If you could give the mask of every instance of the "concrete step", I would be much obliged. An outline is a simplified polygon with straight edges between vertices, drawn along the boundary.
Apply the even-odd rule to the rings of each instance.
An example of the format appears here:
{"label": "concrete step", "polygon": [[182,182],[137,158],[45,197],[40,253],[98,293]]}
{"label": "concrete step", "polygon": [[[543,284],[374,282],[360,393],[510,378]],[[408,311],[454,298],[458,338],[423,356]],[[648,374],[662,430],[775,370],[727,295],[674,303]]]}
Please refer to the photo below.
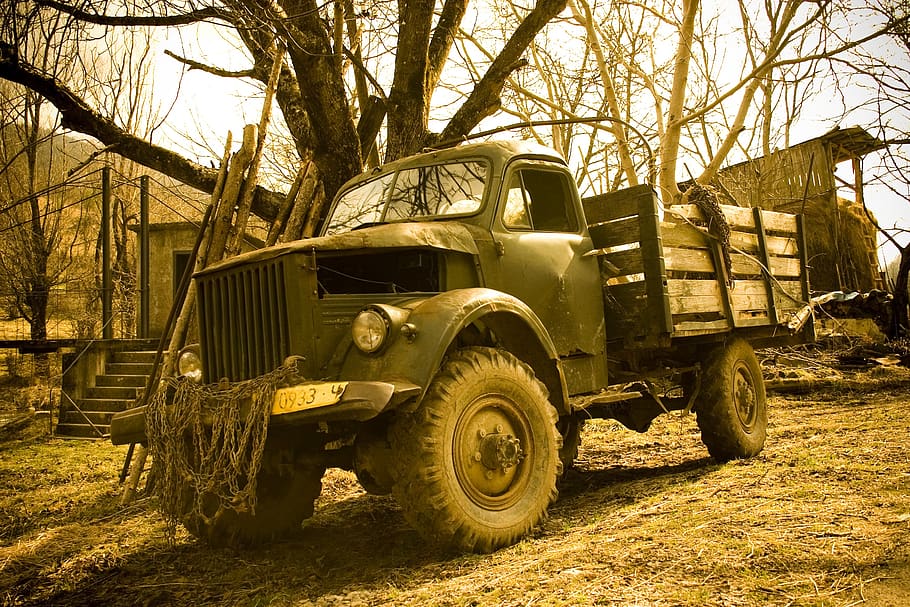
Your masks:
{"label": "concrete step", "polygon": [[98,426],[97,430],[90,425],[85,423],[58,423],[55,433],[58,436],[67,438],[88,439],[98,439],[107,438],[109,431],[108,426]]}
{"label": "concrete step", "polygon": [[86,397],[90,399],[115,400],[135,400],[139,389],[135,387],[97,386],[86,389]]}
{"label": "concrete step", "polygon": [[[75,404],[80,409],[84,411],[110,412],[111,413],[122,411],[136,406],[134,399],[102,399],[86,398],[84,399],[77,399]],[[72,407],[71,405],[61,408],[65,411]]]}
{"label": "concrete step", "polygon": [[147,380],[147,376],[143,375],[100,375],[96,377],[96,387],[131,387],[136,388],[145,387]]}
{"label": "concrete step", "polygon": [[146,376],[150,375],[153,368],[152,363],[136,362],[108,362],[105,367],[105,375],[137,375]]}
{"label": "concrete step", "polygon": [[125,350],[114,350],[109,352],[104,374],[96,376],[94,380],[95,386],[86,388],[82,391],[85,397],[77,400],[74,407],[64,398],[56,433],[62,437],[92,439],[102,438],[98,430],[107,436],[111,416],[117,412],[125,410],[136,405],[137,394],[145,388],[156,357],[157,340],[132,340],[123,343],[122,347],[130,348]]}
{"label": "concrete step", "polygon": [[100,428],[109,426],[111,418],[115,412],[91,411],[83,409],[81,412],[73,409],[61,412],[58,424],[69,425],[78,425],[87,424],[87,420]]}
{"label": "concrete step", "polygon": [[156,354],[156,350],[143,350],[139,351],[116,351],[112,353],[111,362],[118,363],[140,363],[149,365],[153,364]]}

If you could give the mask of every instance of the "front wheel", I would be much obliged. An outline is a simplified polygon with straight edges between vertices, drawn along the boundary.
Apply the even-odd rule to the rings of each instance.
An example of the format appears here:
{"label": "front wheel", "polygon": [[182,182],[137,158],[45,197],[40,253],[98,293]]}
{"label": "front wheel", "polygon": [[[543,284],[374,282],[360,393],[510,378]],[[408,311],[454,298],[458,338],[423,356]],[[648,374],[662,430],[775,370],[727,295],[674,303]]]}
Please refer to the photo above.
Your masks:
{"label": "front wheel", "polygon": [[529,367],[510,354],[492,348],[467,348],[455,352],[446,361],[415,413],[401,417],[392,427],[392,441],[399,463],[393,492],[410,524],[426,539],[467,551],[488,552],[516,542],[544,519],[548,506],[557,496],[556,482],[561,470],[560,453],[561,439],[557,430],[557,416],[544,387]]}
{"label": "front wheel", "polygon": [[251,511],[238,511],[228,507],[216,513],[216,502],[203,496],[203,501],[210,512],[203,513],[193,509],[183,515],[183,524],[191,534],[210,544],[218,546],[239,546],[260,544],[299,530],[303,521],[313,515],[315,502],[321,491],[321,480],[326,468],[314,465],[293,466],[280,470],[261,470],[257,479],[256,502],[255,509]]}
{"label": "front wheel", "polygon": [[736,339],[710,352],[703,367],[703,389],[696,411],[703,442],[716,460],[723,462],[734,459],[754,457],[762,450],[766,437],[768,416],[766,394],[760,367],[751,344],[741,339]]}

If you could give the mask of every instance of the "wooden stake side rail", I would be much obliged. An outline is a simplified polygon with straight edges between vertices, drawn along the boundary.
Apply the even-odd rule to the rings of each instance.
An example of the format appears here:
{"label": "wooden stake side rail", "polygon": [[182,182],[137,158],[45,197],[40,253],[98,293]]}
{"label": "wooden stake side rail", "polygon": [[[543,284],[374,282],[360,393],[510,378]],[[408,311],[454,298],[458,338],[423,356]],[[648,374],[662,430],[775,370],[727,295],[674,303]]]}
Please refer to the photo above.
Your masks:
{"label": "wooden stake side rail", "polygon": [[590,233],[601,264],[605,292],[608,334],[611,339],[621,338],[626,346],[645,348],[666,345],[675,338],[701,336],[742,329],[769,328],[768,334],[789,333],[781,326],[805,305],[807,284],[802,236],[797,216],[784,213],[720,205],[730,229],[731,286],[724,280],[725,270],[717,272],[721,257],[721,244],[708,235],[702,213],[695,205],[679,205],[666,210],[662,221],[650,209],[657,209],[657,198],[652,188],[644,185],[586,200],[585,207]]}

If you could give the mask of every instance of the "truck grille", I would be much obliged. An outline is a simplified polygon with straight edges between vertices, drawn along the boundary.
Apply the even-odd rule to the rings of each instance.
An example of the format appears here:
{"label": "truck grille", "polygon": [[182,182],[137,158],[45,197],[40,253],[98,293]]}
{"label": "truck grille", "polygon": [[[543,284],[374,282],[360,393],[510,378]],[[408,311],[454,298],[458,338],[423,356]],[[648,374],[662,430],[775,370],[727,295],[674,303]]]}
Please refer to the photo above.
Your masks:
{"label": "truck grille", "polygon": [[280,258],[255,265],[232,268],[222,273],[207,275],[197,278],[199,301],[200,340],[206,380],[211,382],[226,378],[232,381],[251,379],[277,368],[291,352],[289,333],[284,259]]}

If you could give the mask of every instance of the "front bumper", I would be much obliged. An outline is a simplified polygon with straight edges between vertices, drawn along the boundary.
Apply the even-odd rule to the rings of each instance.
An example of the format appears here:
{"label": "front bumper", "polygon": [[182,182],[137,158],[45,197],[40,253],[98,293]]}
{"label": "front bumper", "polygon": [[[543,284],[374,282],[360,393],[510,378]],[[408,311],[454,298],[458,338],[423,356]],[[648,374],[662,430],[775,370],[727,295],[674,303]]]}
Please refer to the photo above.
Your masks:
{"label": "front bumper", "polygon": [[[420,394],[422,388],[413,384],[402,382],[351,381],[347,382],[306,382],[287,388],[280,389],[273,402],[270,423],[276,425],[295,425],[322,422],[355,421],[366,421],[375,417],[384,411]],[[113,445],[137,443],[147,443],[146,424],[146,412],[147,404],[114,414],[110,424],[110,438]],[[298,400],[305,403],[298,409],[287,406],[287,390],[308,391],[338,391],[341,384],[345,384],[336,402],[321,405]]]}

